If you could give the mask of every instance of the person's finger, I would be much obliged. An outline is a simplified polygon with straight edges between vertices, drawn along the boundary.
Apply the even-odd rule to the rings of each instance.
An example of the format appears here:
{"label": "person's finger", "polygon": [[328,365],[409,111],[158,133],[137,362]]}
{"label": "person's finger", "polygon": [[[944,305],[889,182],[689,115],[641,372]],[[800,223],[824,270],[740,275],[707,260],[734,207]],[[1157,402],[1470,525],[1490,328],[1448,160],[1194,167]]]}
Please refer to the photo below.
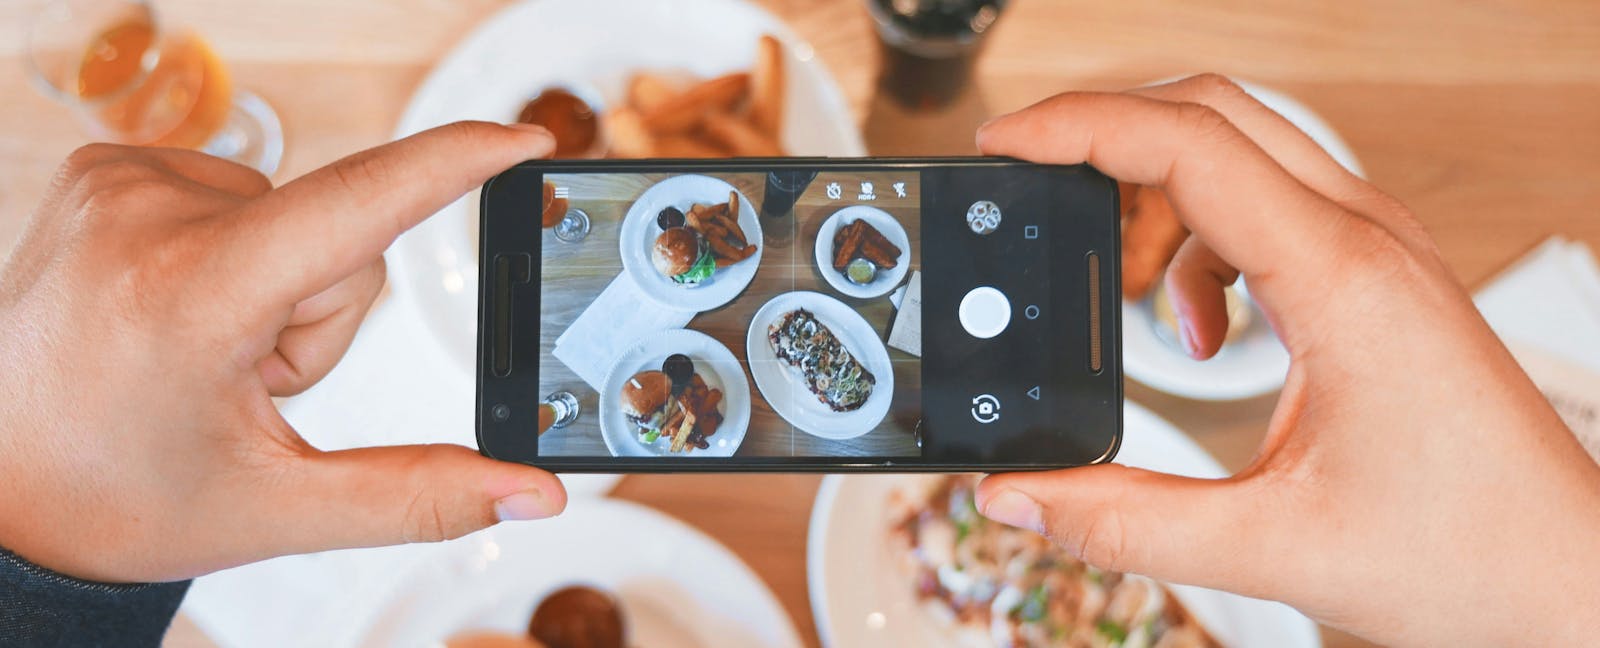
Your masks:
{"label": "person's finger", "polygon": [[1288,171],[1311,189],[1348,209],[1373,219],[1416,245],[1431,249],[1432,243],[1425,230],[1399,201],[1346,169],[1308,135],[1283,116],[1259,101],[1226,76],[1215,74],[1201,74],[1169,83],[1132,89],[1127,93],[1169,101],[1203,104],[1217,110]]}
{"label": "person's finger", "polygon": [[273,187],[270,180],[257,170],[236,162],[189,149],[169,148],[148,148],[144,151],[155,162],[174,172],[200,184],[244,198],[253,198],[271,191]]}
{"label": "person's finger", "polygon": [[1313,190],[1338,202],[1360,202],[1381,192],[1343,167],[1313,140],[1285,118],[1257,100],[1229,78],[1218,74],[1201,74],[1164,84],[1131,89],[1126,93],[1173,102],[1187,102],[1205,105],[1218,111],[1290,173]]}
{"label": "person's finger", "polygon": [[385,279],[385,266],[381,256],[378,260],[319,294],[296,305],[278,338],[275,350],[259,362],[259,371],[271,396],[287,396],[300,393],[325,377],[344,355],[372,303],[383,287]]}
{"label": "person's finger", "polygon": [[1214,109],[1199,104],[1166,102],[1127,94],[1065,93],[984,125],[977,138],[983,152],[1047,163],[1073,164],[1086,162],[1116,179],[1164,188],[1180,219],[1205,243],[1250,277],[1270,320],[1290,327],[1277,332],[1293,350],[1298,332],[1317,327],[1318,297],[1293,287],[1342,275],[1353,246],[1364,246],[1378,226],[1328,200],[1298,181]]}
{"label": "person's finger", "polygon": [[1233,284],[1240,273],[1196,237],[1190,237],[1180,247],[1168,267],[1164,278],[1166,293],[1177,319],[1179,336],[1185,350],[1191,357],[1200,360],[1211,358],[1220,348],[1227,334],[1228,318],[1224,289]]}
{"label": "person's finger", "polygon": [[554,140],[541,128],[521,124],[506,126],[482,122],[458,122],[429,130],[345,158],[288,183],[242,209],[219,258],[255,294],[265,294],[277,303],[294,303],[323,290],[375,259],[398,235],[499,172],[528,159],[546,156],[553,150]]}
{"label": "person's finger", "polygon": [[188,149],[144,147],[99,143],[82,146],[70,154],[58,175],[59,180],[96,190],[123,182],[160,178],[160,172],[164,171],[206,187],[239,197],[252,198],[272,190],[271,182],[256,170],[237,163]]}
{"label": "person's finger", "polygon": [[308,552],[342,548],[438,541],[455,538],[502,521],[541,519],[561,513],[567,501],[563,486],[554,475],[530,466],[490,459],[462,446],[439,444],[364,448],[322,453],[308,457],[292,480],[292,486],[271,502],[275,519],[293,520],[269,540],[276,552]]}
{"label": "person's finger", "polygon": [[1257,591],[1265,575],[1250,566],[1260,564],[1269,569],[1266,539],[1256,533],[1257,512],[1266,503],[1259,493],[1250,492],[1250,483],[1232,480],[1202,480],[1159,473],[1113,464],[1105,464],[1044,473],[1015,473],[989,476],[978,485],[977,507],[985,516],[1002,523],[1034,530],[1079,558],[1102,569],[1142,574],[1159,579],[1248,593]]}
{"label": "person's finger", "polygon": [[[1124,94],[1065,93],[985,124],[977,134],[982,152],[1040,162],[1067,164],[1088,163],[1118,180],[1163,187],[1187,226],[1247,273],[1281,271],[1315,262],[1336,263],[1339,257],[1323,239],[1350,214],[1300,183],[1216,110],[1199,104],[1169,102]],[[1292,258],[1282,253],[1286,250],[1296,251]]]}

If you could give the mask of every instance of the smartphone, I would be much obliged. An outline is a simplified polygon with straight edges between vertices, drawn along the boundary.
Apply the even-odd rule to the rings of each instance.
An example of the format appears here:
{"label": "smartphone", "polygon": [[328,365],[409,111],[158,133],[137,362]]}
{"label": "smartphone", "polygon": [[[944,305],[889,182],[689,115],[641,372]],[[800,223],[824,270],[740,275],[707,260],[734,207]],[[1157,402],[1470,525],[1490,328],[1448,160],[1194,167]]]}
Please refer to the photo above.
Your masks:
{"label": "smartphone", "polygon": [[477,436],[485,456],[567,472],[1003,471],[1049,469],[1110,461],[1119,446],[1122,414],[1119,305],[1119,209],[1116,183],[1087,165],[1051,166],[998,158],[787,159],[529,161],[492,178],[481,192]]}

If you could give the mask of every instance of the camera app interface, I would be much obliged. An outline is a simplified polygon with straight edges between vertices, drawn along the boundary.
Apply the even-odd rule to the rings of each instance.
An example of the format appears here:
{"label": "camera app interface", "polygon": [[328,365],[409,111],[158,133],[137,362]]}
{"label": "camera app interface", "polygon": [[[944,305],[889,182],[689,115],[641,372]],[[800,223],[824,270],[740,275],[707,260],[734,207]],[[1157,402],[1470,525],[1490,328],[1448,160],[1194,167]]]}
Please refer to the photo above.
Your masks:
{"label": "camera app interface", "polygon": [[766,173],[566,173],[545,175],[540,298],[540,395],[555,425],[539,437],[540,456],[709,457],[919,456],[923,419],[921,178],[918,171],[782,171]]}

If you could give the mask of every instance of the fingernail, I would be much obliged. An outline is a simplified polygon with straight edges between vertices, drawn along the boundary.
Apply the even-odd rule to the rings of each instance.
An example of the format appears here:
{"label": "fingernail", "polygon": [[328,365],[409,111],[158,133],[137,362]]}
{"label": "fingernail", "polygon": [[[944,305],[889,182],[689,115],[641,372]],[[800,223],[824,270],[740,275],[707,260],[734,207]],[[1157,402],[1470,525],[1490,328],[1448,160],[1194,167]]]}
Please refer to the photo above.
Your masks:
{"label": "fingernail", "polygon": [[986,517],[1001,523],[1042,533],[1042,510],[1039,504],[1023,493],[1013,490],[1005,490],[988,500],[982,512]]}
{"label": "fingernail", "polygon": [[1180,316],[1178,320],[1180,342],[1186,354],[1192,358],[1197,358],[1197,346],[1195,342],[1192,330],[1187,319]]}
{"label": "fingernail", "polygon": [[495,502],[495,510],[497,517],[500,521],[516,521],[542,519],[551,516],[549,504],[538,490],[525,490],[505,497]]}

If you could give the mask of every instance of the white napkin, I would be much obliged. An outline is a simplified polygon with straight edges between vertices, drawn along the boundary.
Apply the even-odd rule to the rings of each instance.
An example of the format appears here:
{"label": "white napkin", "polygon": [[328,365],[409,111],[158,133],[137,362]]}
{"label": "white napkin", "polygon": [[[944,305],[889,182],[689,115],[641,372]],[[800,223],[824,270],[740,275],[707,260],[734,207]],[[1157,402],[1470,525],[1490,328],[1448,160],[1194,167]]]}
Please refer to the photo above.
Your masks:
{"label": "white napkin", "polygon": [[1584,244],[1553,236],[1519,259],[1476,293],[1475,301],[1491,327],[1504,339],[1542,348],[1600,373],[1600,267],[1591,251]]}
{"label": "white napkin", "polygon": [[679,311],[660,308],[640,308],[641,304],[652,304],[628,274],[623,273],[611,282],[606,288],[557,339],[553,354],[593,388],[599,390],[614,360],[644,336],[656,332],[685,327],[697,311]]}
{"label": "white napkin", "polygon": [[1478,291],[1474,300],[1487,321],[1593,457],[1600,462],[1600,265],[1586,245],[1554,236],[1524,256]]}

